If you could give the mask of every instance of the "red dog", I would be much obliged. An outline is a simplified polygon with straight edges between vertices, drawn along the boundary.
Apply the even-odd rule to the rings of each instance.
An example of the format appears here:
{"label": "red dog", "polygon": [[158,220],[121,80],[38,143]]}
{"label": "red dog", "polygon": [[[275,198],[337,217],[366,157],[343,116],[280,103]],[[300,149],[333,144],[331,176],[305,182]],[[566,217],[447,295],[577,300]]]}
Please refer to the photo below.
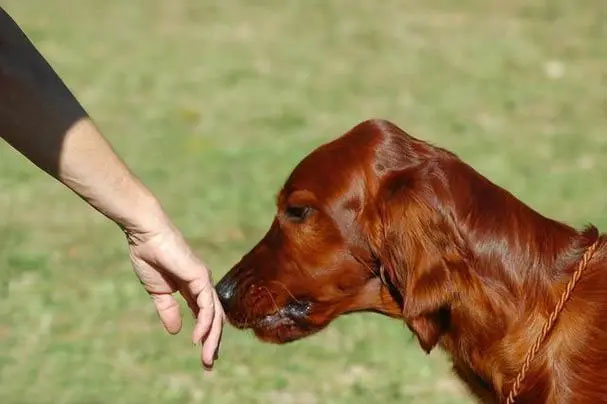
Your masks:
{"label": "red dog", "polygon": [[581,232],[536,213],[505,190],[491,183],[451,153],[413,138],[389,122],[374,120],[363,122],[342,137],[315,150],[296,167],[278,196],[276,217],[265,237],[216,286],[231,323],[240,328],[252,328],[262,340],[280,343],[295,340],[320,330],[341,313],[369,310],[404,319],[427,353],[438,344],[451,355],[455,370],[476,396],[486,402],[504,401],[530,348],[589,245],[597,248],[559,318],[530,367],[517,403],[607,403],[607,238],[591,226]]}

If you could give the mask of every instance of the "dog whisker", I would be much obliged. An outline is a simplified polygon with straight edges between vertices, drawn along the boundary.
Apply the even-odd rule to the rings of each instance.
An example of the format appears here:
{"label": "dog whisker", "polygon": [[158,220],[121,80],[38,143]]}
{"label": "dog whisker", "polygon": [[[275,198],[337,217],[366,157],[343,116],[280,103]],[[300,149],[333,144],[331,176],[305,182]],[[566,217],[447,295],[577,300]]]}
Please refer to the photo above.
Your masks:
{"label": "dog whisker", "polygon": [[281,310],[275,300],[274,297],[268,288],[264,286],[261,286],[260,288],[265,290],[268,294],[275,307],[276,311],[277,314],[281,317],[282,317],[282,313]]}
{"label": "dog whisker", "polygon": [[274,283],[282,287],[293,300],[298,303],[302,303],[300,300],[295,297],[295,296],[288,288],[285,284],[281,282],[276,280],[272,280],[271,283]]}

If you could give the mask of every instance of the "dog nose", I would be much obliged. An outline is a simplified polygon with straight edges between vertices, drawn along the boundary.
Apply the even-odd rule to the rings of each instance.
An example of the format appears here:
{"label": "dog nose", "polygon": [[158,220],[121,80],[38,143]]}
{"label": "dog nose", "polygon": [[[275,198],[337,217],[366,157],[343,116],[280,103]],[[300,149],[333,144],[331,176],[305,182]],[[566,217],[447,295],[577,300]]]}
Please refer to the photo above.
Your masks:
{"label": "dog nose", "polygon": [[216,291],[223,307],[227,309],[229,307],[236,290],[236,282],[226,275],[216,286]]}

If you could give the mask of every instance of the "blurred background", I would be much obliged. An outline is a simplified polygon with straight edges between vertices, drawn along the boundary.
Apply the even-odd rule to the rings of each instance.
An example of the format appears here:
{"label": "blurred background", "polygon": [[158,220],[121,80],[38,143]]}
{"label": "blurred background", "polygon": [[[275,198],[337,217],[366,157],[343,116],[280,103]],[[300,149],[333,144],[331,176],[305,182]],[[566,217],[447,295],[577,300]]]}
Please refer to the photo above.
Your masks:
{"label": "blurred background", "polygon": [[[501,185],[544,214],[581,226],[590,221],[607,231],[607,14],[602,0],[422,1],[330,1],[78,0],[0,0],[0,4],[12,15],[88,110],[131,168],[152,188],[198,252],[212,268],[216,281],[263,235],[273,216],[273,198],[293,166],[311,150],[371,116],[388,118],[414,135],[452,150],[493,181]],[[469,403],[466,393],[450,372],[447,359],[437,351],[426,357],[401,322],[366,313],[341,318],[319,335],[281,347],[261,344],[251,334],[226,328],[220,359],[213,374],[200,371],[199,350],[189,342],[190,320],[178,337],[164,334],[149,299],[132,274],[120,230],[4,144],[0,145],[0,403],[265,403],[273,404],[370,403]]]}

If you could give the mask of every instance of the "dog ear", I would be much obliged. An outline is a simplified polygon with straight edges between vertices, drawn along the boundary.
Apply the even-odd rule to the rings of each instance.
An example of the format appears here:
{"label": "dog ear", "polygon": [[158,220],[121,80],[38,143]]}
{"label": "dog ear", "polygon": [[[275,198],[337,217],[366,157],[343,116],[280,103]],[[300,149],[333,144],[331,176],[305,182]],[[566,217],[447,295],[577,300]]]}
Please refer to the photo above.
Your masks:
{"label": "dog ear", "polygon": [[422,348],[428,353],[432,350],[449,326],[449,306],[454,296],[453,283],[449,274],[449,270],[441,265],[434,266],[417,266],[408,274],[406,283],[401,289],[403,293],[403,317],[409,327],[417,337]]}
{"label": "dog ear", "polygon": [[437,201],[444,199],[432,185],[435,180],[433,164],[427,163],[393,173],[383,182],[380,196],[381,206],[380,218],[381,226],[381,241],[377,242],[378,246],[378,256],[386,268],[386,276],[401,295],[403,303],[402,315],[409,328],[414,332],[424,350],[429,353],[449,327],[449,306],[454,298],[457,284],[453,271],[459,263],[459,253],[453,238],[452,225],[441,206],[437,206]]}
{"label": "dog ear", "polygon": [[448,313],[440,310],[435,313],[420,315],[408,321],[407,325],[411,331],[415,334],[421,347],[426,353],[430,353],[448,327]]}

